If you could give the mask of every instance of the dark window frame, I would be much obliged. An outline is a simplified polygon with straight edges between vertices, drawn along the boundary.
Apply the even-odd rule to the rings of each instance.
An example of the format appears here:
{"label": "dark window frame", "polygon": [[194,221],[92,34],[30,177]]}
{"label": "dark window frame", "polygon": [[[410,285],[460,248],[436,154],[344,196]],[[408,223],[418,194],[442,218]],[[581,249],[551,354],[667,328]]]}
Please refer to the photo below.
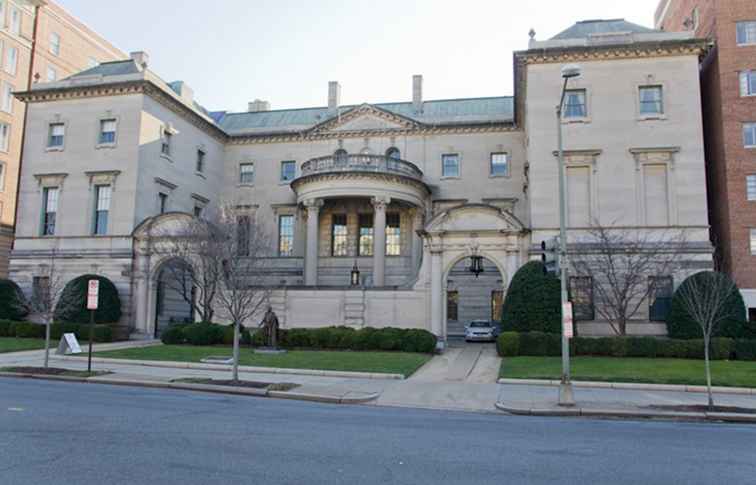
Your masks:
{"label": "dark window frame", "polygon": [[357,250],[358,257],[359,256],[369,257],[374,255],[374,214],[358,214]]}
{"label": "dark window frame", "polygon": [[[279,257],[289,257],[293,256],[294,246],[294,233],[295,229],[294,226],[295,222],[293,214],[280,214],[278,220],[278,253]],[[286,224],[283,223],[286,221],[291,221]]]}
{"label": "dark window frame", "polygon": [[569,293],[573,308],[573,317],[575,321],[591,321],[595,320],[594,282],[592,276],[571,276],[569,279]]}
{"label": "dark window frame", "polygon": [[[331,229],[330,233],[331,245],[331,257],[344,257],[348,256],[348,223],[347,214],[342,213],[340,214],[332,214],[331,219]],[[338,238],[339,248],[343,248],[343,252],[341,249],[337,252],[336,247],[337,240]],[[338,235],[336,232],[337,227],[342,228],[343,226],[343,234],[340,228]]]}

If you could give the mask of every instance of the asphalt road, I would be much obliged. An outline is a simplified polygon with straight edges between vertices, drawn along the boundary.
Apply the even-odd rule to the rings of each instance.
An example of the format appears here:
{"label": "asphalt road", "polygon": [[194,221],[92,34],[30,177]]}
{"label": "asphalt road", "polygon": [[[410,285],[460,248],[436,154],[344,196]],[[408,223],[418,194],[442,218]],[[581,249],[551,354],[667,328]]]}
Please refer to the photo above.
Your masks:
{"label": "asphalt road", "polygon": [[0,378],[0,485],[53,483],[58,484],[377,484],[576,483],[649,484],[748,483],[756,476],[755,454],[756,426],[698,423],[587,420],[570,418],[544,418],[363,406],[344,406],[180,391]]}

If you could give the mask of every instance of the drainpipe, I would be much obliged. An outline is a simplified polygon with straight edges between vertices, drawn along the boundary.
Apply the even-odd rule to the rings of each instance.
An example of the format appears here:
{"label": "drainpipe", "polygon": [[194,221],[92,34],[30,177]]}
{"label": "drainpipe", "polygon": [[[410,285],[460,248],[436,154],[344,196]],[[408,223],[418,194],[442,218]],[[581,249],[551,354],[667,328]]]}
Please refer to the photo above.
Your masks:
{"label": "drainpipe", "polygon": [[[21,145],[18,164],[18,173],[16,187],[13,227],[13,238],[11,246],[12,251],[15,246],[15,236],[19,212],[19,201],[24,149],[26,134],[26,124],[28,113],[28,103],[25,103],[24,107],[23,130],[22,129]],[[26,90],[30,92],[32,84],[34,60],[36,56],[37,37],[40,9],[40,4],[34,6],[34,18],[28,75]]]}

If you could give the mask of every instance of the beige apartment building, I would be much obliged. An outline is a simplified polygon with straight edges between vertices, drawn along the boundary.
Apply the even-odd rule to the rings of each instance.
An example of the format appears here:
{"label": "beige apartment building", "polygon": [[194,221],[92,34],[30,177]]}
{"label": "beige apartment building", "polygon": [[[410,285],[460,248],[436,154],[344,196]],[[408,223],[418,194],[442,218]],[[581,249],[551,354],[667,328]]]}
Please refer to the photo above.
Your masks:
{"label": "beige apartment building", "polygon": [[16,196],[23,137],[25,106],[13,96],[13,92],[29,90],[33,83],[54,81],[104,62],[128,57],[56,4],[46,0],[0,0],[0,277],[7,275],[9,254],[13,239],[16,209]]}
{"label": "beige apartment building", "polygon": [[[270,301],[284,328],[334,325],[423,328],[443,339],[460,331],[460,324],[475,318],[495,318],[513,274],[528,260],[540,257],[540,243],[558,232],[556,107],[562,85],[560,67],[579,62],[584,75],[569,85],[564,123],[567,168],[568,240],[571,253],[586,251],[591,227],[596,224],[652,234],[686,232],[682,269],[664,277],[676,285],[692,272],[712,266],[709,244],[698,65],[707,45],[688,33],[666,33],[619,20],[581,21],[551,39],[540,41],[532,34],[528,50],[514,53],[515,96],[437,100],[424,99],[421,75],[408,80],[408,100],[390,103],[342,105],[338,82],[329,83],[322,107],[276,110],[266,101],[255,100],[242,112],[210,111],[199,105],[186,81],[166,82],[150,70],[148,56],[142,51],[123,61],[104,63],[62,80],[38,83],[17,97],[28,104],[18,226],[9,274],[29,294],[53,255],[69,280],[88,273],[107,277],[116,285],[123,305],[121,326],[136,338],[156,335],[170,322],[194,318],[188,305],[180,306],[165,290],[166,267],[176,261],[155,248],[177,222],[199,217],[208,209],[231,203],[248,212],[275,241],[269,249],[270,280],[276,285]],[[594,313],[593,282],[582,279],[570,280],[573,299],[580,302],[580,332],[596,335],[612,332]],[[628,327],[629,333],[663,335],[667,328],[644,311]],[[472,255],[484,258],[484,272],[476,277],[467,270]],[[360,281],[352,285],[351,269],[360,270]]]}

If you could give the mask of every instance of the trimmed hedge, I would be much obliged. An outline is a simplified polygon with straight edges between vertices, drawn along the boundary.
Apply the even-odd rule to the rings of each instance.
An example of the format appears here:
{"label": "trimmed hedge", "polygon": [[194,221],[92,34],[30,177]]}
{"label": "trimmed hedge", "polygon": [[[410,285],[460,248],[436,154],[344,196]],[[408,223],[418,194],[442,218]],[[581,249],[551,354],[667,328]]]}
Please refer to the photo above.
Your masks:
{"label": "trimmed hedge", "polygon": [[30,312],[30,306],[20,287],[13,281],[6,279],[0,279],[0,319],[16,321],[22,321]]}
{"label": "trimmed hedge", "polygon": [[[570,354],[578,356],[645,357],[704,359],[704,339],[659,339],[651,337],[603,337],[597,338],[575,337],[570,340]],[[504,332],[497,338],[497,351],[502,357],[525,356],[561,356],[561,336],[542,332]],[[710,343],[710,359],[716,360],[738,359],[736,360],[756,360],[756,340],[736,340],[726,337],[713,337]]]}
{"label": "trimmed hedge", "polygon": [[[297,348],[351,350],[397,351],[428,353],[434,353],[436,346],[436,337],[430,332],[420,329],[406,329],[387,327],[378,329],[370,327],[359,329],[341,326],[335,327],[284,329],[279,330],[279,345],[286,348]],[[255,332],[252,339],[253,346],[264,345],[262,332]]]}
{"label": "trimmed hedge", "polygon": [[[220,325],[207,322],[197,322],[190,324],[179,324],[173,325],[161,332],[161,340],[164,344],[169,345],[189,344],[192,345],[217,345],[222,344],[229,345],[233,344],[234,327],[231,325]],[[243,345],[251,345],[251,337],[249,331],[242,326],[240,342]]]}
{"label": "trimmed hedge", "polygon": [[[693,319],[685,307],[680,291],[694,283],[705,285],[710,285],[715,278],[728,278],[723,274],[710,271],[702,271],[691,276],[684,280],[673,295],[671,307],[667,320],[668,337],[676,339],[694,339],[701,338],[702,332],[700,326]],[[756,332],[750,332],[746,320],[746,308],[740,292],[736,286],[727,299],[719,315],[724,319],[713,330],[712,337],[746,338],[756,338]]]}
{"label": "trimmed hedge", "polygon": [[86,310],[86,297],[88,281],[92,279],[99,279],[99,304],[94,316],[96,323],[103,323],[118,322],[121,317],[121,302],[116,287],[108,278],[95,275],[82,275],[72,280],[65,286],[54,312],[55,321],[69,323],[88,322],[90,318],[90,310]]}
{"label": "trimmed hedge", "polygon": [[521,332],[538,331],[559,334],[561,330],[560,281],[552,275],[544,275],[544,265],[539,261],[530,261],[521,267],[514,275],[507,291],[502,310],[502,317],[503,329]]}
{"label": "trimmed hedge", "polygon": [[[45,338],[45,325],[31,322],[15,322],[2,320],[0,323],[0,336],[22,338],[34,338],[41,339]],[[84,341],[88,340],[89,334],[89,324],[63,323],[54,323],[50,325],[51,341],[59,340],[64,333],[74,333],[79,341]],[[106,324],[96,324],[94,327],[93,342],[109,342],[113,341],[113,332],[111,326]]]}

